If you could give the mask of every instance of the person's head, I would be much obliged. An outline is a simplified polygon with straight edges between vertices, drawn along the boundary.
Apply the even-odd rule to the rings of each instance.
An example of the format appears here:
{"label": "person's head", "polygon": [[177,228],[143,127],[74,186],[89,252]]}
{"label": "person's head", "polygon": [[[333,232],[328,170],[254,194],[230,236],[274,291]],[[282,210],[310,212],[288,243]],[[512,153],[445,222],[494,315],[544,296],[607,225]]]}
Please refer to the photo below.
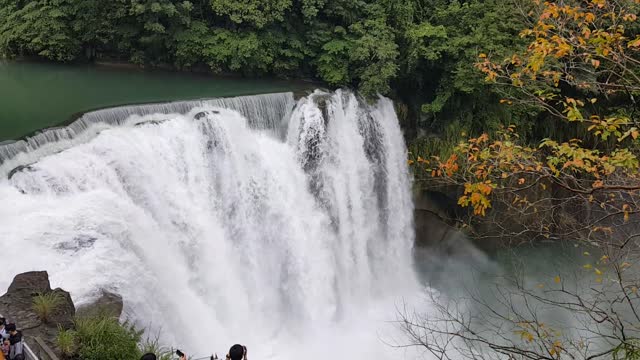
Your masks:
{"label": "person's head", "polygon": [[236,344],[231,347],[227,356],[228,360],[241,360],[246,359],[246,357],[247,351],[245,346],[238,344]]}
{"label": "person's head", "polygon": [[6,331],[10,333],[11,335],[15,335],[17,333],[17,329],[15,324],[14,323],[10,323],[5,326]]}
{"label": "person's head", "polygon": [[10,341],[9,339],[5,339],[3,342],[5,346],[10,346]]}
{"label": "person's head", "polygon": [[157,360],[157,358],[155,354],[151,353],[147,353],[143,355],[140,360]]}
{"label": "person's head", "polygon": [[5,323],[6,323],[6,319],[1,315],[0,316],[0,328],[4,327]]}

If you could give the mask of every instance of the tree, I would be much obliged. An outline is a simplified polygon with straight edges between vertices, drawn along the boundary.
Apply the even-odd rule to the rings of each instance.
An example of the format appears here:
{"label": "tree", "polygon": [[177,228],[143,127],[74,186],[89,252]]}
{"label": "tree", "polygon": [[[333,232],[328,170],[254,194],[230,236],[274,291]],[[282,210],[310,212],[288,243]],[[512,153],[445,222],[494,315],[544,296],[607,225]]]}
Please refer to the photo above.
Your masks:
{"label": "tree", "polygon": [[[639,136],[636,98],[640,91],[640,40],[637,16],[640,2],[631,0],[542,2],[531,13],[531,26],[520,34],[530,41],[526,50],[496,61],[492,53],[481,54],[477,66],[506,97],[501,102],[506,106],[519,105],[543,109],[560,124],[573,126],[584,134],[582,139],[546,138],[536,146],[522,141],[515,126],[506,127],[493,138],[486,134],[466,139],[446,160],[417,158],[410,161],[432,177],[428,181],[461,187],[458,205],[470,209],[469,216],[458,219],[461,226],[480,241],[495,239],[519,243],[551,239],[589,246],[601,256],[577,269],[578,276],[590,280],[583,286],[571,286],[557,275],[551,285],[533,289],[516,276],[509,290],[501,286],[495,288],[503,307],[491,308],[478,297],[471,296],[471,301],[485,307],[480,321],[468,317],[457,308],[435,303],[440,317],[436,320],[403,312],[401,317],[406,331],[412,341],[445,358],[457,353],[469,358],[576,359],[637,359],[640,355],[640,298],[637,293],[640,280],[632,268],[639,263],[640,214]],[[582,331],[561,332],[540,321],[541,314],[550,308],[585,322]]]}
{"label": "tree", "polygon": [[[397,82],[404,97],[419,105],[420,126],[438,135],[438,139],[427,138],[427,142],[437,142],[431,147],[442,147],[445,154],[460,140],[460,132],[475,133],[497,130],[501,124],[507,124],[514,119],[511,114],[519,109],[496,106],[499,95],[483,81],[482,75],[473,67],[478,55],[483,51],[490,51],[497,56],[504,56],[523,45],[517,33],[524,28],[524,24],[516,14],[520,11],[514,1],[489,0],[485,1],[452,1],[430,0],[415,2],[412,20],[404,31],[402,51],[401,74]],[[529,119],[521,117],[521,124]]]}
{"label": "tree", "polygon": [[20,2],[5,0],[0,5],[0,48],[3,53],[12,53],[28,55],[33,54],[49,59],[59,61],[69,61],[74,59],[80,51],[80,43],[74,38],[70,24],[70,19],[74,16],[73,11],[72,1],[68,0],[38,1],[30,1],[21,6]]}
{"label": "tree", "polygon": [[[237,24],[241,24],[246,23],[259,29],[269,24],[277,22],[282,22],[286,13],[292,6],[292,0],[243,0],[239,1],[219,0],[211,0],[211,5],[216,14],[228,16],[231,21]],[[308,7],[314,4],[307,4]]]}
{"label": "tree", "polygon": [[169,63],[173,61],[173,57],[167,50],[171,49],[176,35],[191,22],[190,13],[193,8],[193,4],[189,1],[159,0],[131,0],[130,13],[134,22],[138,24],[142,24],[142,28],[137,28],[137,32],[133,37],[132,41],[135,49],[131,56],[131,60],[135,63]]}

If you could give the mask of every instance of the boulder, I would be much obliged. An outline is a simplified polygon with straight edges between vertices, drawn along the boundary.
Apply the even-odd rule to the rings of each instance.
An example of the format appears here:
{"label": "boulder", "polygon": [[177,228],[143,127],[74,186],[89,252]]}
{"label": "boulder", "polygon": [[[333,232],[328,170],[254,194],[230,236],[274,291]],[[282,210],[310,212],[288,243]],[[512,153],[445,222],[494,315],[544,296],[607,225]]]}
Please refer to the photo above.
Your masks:
{"label": "boulder", "polygon": [[104,315],[120,319],[123,309],[123,298],[119,295],[103,289],[100,296],[91,303],[79,306],[76,313],[77,317],[91,317],[99,315]]}
{"label": "boulder", "polygon": [[30,272],[19,274],[15,276],[13,281],[8,289],[7,295],[24,295],[24,291],[32,294],[45,293],[51,291],[48,275],[47,271],[33,271]]}

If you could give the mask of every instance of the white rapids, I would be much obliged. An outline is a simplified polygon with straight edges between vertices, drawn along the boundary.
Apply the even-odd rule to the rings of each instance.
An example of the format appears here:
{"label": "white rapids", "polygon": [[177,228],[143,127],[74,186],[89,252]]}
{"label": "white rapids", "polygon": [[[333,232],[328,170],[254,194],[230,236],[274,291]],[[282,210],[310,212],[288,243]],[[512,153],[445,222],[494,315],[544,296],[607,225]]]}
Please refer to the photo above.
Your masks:
{"label": "white rapids", "polygon": [[[412,265],[413,236],[411,186],[406,161],[406,149],[391,100],[382,98],[370,106],[348,92],[325,93],[317,91],[284,111],[282,123],[270,119],[258,127],[235,110],[201,102],[188,112],[130,116],[116,125],[98,123],[92,137],[49,152],[9,176],[6,168],[0,181],[0,243],[8,263],[0,279],[0,289],[6,289],[15,273],[33,270],[49,270],[52,284],[70,291],[76,303],[88,302],[103,288],[122,294],[125,301],[125,315],[170,346],[176,346],[193,355],[222,354],[234,343],[244,343],[254,359],[383,359],[405,354],[385,344],[398,303],[421,292]],[[145,120],[168,120],[135,125]],[[28,158],[28,152],[10,156]]]}

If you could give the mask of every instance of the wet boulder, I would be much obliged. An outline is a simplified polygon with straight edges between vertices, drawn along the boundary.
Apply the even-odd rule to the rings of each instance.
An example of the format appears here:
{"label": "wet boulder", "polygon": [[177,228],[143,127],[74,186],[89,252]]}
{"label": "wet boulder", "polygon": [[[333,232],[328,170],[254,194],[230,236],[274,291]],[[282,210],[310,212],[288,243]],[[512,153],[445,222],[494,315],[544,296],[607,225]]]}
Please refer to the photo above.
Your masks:
{"label": "wet boulder", "polygon": [[107,316],[117,318],[119,319],[123,310],[123,298],[118,294],[102,289],[100,292],[100,296],[90,303],[79,306],[77,310],[77,317],[84,317]]}

